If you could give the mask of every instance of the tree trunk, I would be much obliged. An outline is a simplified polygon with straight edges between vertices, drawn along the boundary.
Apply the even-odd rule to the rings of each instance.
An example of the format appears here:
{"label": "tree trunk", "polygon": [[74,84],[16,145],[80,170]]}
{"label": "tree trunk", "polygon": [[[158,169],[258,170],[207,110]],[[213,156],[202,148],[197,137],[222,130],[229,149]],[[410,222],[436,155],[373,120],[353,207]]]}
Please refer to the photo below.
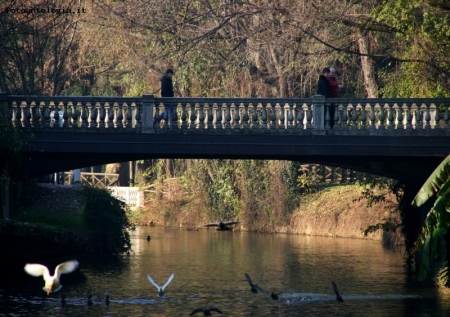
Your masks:
{"label": "tree trunk", "polygon": [[[368,56],[363,55],[361,58],[361,67],[363,75],[364,83],[365,88],[367,92],[367,97],[374,98],[378,97],[378,87],[375,78],[375,72],[372,59]],[[361,54],[369,54],[369,45],[367,35],[367,31],[359,29],[357,33],[358,39],[359,50]]]}

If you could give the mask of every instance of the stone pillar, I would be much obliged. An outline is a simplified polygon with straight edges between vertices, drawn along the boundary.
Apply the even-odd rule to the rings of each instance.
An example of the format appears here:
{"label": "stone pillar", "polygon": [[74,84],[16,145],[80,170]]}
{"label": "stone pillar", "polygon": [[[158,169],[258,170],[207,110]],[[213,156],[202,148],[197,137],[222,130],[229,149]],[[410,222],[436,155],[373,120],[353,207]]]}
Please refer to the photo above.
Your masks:
{"label": "stone pillar", "polygon": [[313,111],[313,129],[317,129],[322,130],[324,129],[325,115],[325,97],[322,95],[315,95],[312,97]]}
{"label": "stone pillar", "polygon": [[147,94],[142,96],[142,103],[143,107],[142,112],[142,132],[145,133],[154,133],[154,126],[153,128],[154,118],[153,112],[154,104],[154,95]]}

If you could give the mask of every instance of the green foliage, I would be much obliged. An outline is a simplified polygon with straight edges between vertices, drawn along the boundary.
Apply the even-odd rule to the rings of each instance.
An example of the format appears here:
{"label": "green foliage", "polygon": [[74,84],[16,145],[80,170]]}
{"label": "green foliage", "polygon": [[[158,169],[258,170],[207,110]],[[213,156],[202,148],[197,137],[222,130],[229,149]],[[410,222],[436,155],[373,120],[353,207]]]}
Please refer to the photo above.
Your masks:
{"label": "green foliage", "polygon": [[130,222],[127,216],[130,212],[128,206],[123,202],[113,197],[107,189],[102,189],[90,187],[84,187],[84,192],[86,196],[85,219],[87,227],[89,231],[89,251],[99,256],[114,256],[131,250],[131,243],[129,231],[135,230],[134,225]]}
{"label": "green foliage", "polygon": [[[447,259],[447,245],[448,229],[450,226],[450,156],[448,156],[436,169],[427,180],[417,194],[412,203],[414,206],[419,207],[426,203],[431,197],[436,197],[434,204],[428,214],[419,237],[416,242],[416,249],[423,252],[418,273],[419,280],[424,280],[427,276],[430,270],[434,277]],[[449,275],[440,278],[448,282]]]}
{"label": "green foliage", "polygon": [[450,94],[450,88],[448,84],[448,73],[450,69],[450,58],[448,54],[450,47],[450,26],[448,12],[436,6],[432,5],[431,1],[421,0],[389,0],[382,3],[373,13],[376,20],[388,26],[394,31],[395,41],[391,41],[389,49],[402,62],[390,63],[380,71],[380,80],[383,84],[380,91],[384,97],[442,97]]}

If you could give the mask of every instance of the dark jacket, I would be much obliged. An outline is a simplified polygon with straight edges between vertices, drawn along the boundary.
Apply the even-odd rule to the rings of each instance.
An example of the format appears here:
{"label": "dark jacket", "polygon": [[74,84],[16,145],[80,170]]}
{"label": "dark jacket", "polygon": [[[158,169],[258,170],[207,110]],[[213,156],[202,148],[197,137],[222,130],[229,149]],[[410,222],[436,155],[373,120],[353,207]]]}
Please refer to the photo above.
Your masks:
{"label": "dark jacket", "polygon": [[319,78],[318,83],[317,94],[325,96],[326,98],[330,98],[330,87],[329,83],[327,79],[324,75],[320,75]]}
{"label": "dark jacket", "polygon": [[174,93],[172,79],[165,75],[161,78],[161,97],[174,97]]}

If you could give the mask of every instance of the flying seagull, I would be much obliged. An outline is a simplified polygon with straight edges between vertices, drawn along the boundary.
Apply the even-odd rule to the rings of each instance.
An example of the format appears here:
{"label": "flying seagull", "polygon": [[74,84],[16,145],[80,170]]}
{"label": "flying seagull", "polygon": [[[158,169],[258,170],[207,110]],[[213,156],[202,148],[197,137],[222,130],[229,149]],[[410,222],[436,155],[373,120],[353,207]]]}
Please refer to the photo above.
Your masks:
{"label": "flying seagull", "polygon": [[158,290],[157,295],[162,298],[163,297],[165,296],[165,292],[164,291],[165,289],[170,283],[174,277],[174,273],[172,273],[166,282],[162,287],[157,284],[152,278],[150,275],[147,275],[148,279],[153,286]]}
{"label": "flying seagull", "polygon": [[51,276],[47,267],[43,265],[39,264],[31,264],[29,263],[25,265],[24,270],[29,274],[37,277],[42,275],[45,282],[43,289],[48,295],[52,292],[55,292],[61,289],[62,285],[60,283],[60,275],[73,272],[77,268],[79,264],[77,260],[72,260],[70,261],[64,262],[55,267],[55,271],[53,276]]}

